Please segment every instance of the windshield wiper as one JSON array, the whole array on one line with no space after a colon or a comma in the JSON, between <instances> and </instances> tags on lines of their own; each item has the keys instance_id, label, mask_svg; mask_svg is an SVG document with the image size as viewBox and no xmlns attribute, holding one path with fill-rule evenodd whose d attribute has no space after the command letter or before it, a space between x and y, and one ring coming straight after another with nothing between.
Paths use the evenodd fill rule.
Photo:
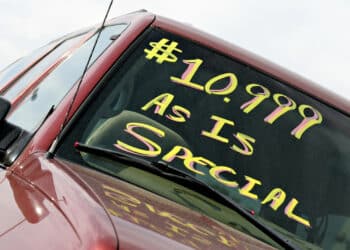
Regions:
<instances>
[{"instance_id":1,"label":"windshield wiper","mask_svg":"<svg viewBox=\"0 0 350 250\"><path fill-rule=\"evenodd\" d=\"M187 183L196 185L207 192L209 191L213 196L218 198L225 202L227 206L231 208L267 235L276 242L286 249L299 249L290 242L290 241L259 221L244 209L239 206L238 204L227 197L204 182L192 176L185 172L173 167L165 162L161 161L151 161L132 155L107 149L99 147L90 146L75 141L74 145L75 149L79 151L114 160L127 164L134 164L139 167L158 174L162 176L183 181Z\"/></svg>"}]
</instances>

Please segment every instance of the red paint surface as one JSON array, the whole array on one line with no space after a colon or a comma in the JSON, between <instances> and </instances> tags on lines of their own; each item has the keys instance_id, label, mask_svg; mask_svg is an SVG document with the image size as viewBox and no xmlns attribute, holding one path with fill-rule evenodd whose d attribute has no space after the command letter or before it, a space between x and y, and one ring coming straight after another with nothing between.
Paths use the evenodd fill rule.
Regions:
<instances>
[{"instance_id":1,"label":"red paint surface","mask_svg":"<svg viewBox=\"0 0 350 250\"><path fill-rule=\"evenodd\" d=\"M44 157L36 157L32 156L27 159L15 173L3 173L3 180L0 186L2 196L0 232L0 245L2 249L117 249L117 240L115 231L109 218L99 201L85 184L59 164L53 164Z\"/></svg>"}]
</instances>

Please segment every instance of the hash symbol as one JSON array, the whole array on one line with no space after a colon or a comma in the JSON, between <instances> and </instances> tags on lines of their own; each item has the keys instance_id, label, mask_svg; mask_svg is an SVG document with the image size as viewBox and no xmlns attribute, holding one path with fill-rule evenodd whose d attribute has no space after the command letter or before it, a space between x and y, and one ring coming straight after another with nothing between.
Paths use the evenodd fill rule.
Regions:
<instances>
[{"instance_id":1,"label":"hash symbol","mask_svg":"<svg viewBox=\"0 0 350 250\"><path fill-rule=\"evenodd\" d=\"M159 65L165 61L170 62L175 62L177 61L177 57L173 54L171 54L175 51L182 53L181 52L183 51L180 49L176 48L178 44L177 42L173 41L169 44L166 44L170 41L166 38L162 38L159 42L150 42L149 44L152 48L152 50L147 49L143 49L146 54L146 59L150 60L157 57L156 61Z\"/></svg>"}]
</instances>

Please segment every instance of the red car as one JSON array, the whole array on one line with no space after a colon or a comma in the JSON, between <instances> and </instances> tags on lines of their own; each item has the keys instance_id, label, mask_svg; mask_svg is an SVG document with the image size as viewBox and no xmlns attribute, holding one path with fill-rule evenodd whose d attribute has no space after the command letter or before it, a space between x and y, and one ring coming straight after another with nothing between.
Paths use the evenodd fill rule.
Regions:
<instances>
[{"instance_id":1,"label":"red car","mask_svg":"<svg viewBox=\"0 0 350 250\"><path fill-rule=\"evenodd\" d=\"M272 249L276 248L327 249L349 249L350 240L350 103L310 82L242 49L188 26L144 11L140 11L109 20L103 28L93 27L62 37L18 60L0 73L1 164L0 179L0 249ZM80 80L90 55L91 59L84 77Z\"/></svg>"}]
</instances>

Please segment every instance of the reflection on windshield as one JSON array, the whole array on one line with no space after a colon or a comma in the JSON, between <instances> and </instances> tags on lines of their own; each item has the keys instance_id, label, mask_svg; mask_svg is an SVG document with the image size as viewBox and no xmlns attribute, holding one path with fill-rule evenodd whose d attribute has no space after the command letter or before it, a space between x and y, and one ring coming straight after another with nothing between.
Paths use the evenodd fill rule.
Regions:
<instances>
[{"instance_id":1,"label":"reflection on windshield","mask_svg":"<svg viewBox=\"0 0 350 250\"><path fill-rule=\"evenodd\" d=\"M288 86L235 61L181 38L159 30L153 30L105 84L101 92L88 107L66 139L59 153L64 157L82 164L89 165L80 155L71 152L73 141L83 141L90 145L133 154L155 161L162 160L204 181L250 211L277 230L298 242L302 246L330 248L343 244L349 239L350 202L341 195L350 190L350 118ZM339 234L345 235L340 241ZM175 138L169 131L176 133Z\"/></svg>"}]
</instances>

